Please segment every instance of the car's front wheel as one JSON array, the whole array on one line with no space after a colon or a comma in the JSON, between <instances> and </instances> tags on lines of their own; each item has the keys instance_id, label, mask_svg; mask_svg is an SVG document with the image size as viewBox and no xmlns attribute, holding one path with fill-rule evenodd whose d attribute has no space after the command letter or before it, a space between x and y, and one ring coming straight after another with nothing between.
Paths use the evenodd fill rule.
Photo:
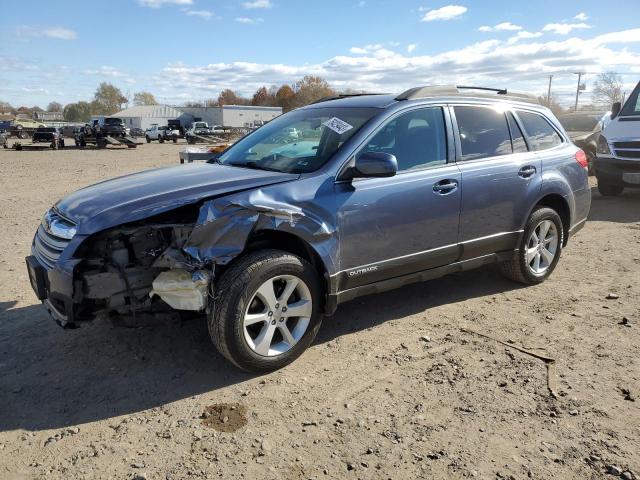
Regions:
<instances>
[{"instance_id":1,"label":"car's front wheel","mask_svg":"<svg viewBox=\"0 0 640 480\"><path fill-rule=\"evenodd\" d=\"M146 136L145 137L147 143L151 143L151 140L149 136L148 135Z\"/></svg>"},{"instance_id":2,"label":"car's front wheel","mask_svg":"<svg viewBox=\"0 0 640 480\"><path fill-rule=\"evenodd\" d=\"M541 283L549 277L557 265L561 254L564 238L562 220L556 211L547 207L538 207L531 214L526 224L520 246L513 259L500 263L500 268L504 275L515 281L530 285Z\"/></svg>"},{"instance_id":3,"label":"car's front wheel","mask_svg":"<svg viewBox=\"0 0 640 480\"><path fill-rule=\"evenodd\" d=\"M286 252L275 250L266 250L252 253L238 259L222 276L217 283L209 311L208 322L210 336L219 352L241 369L257 373L272 371L283 367L295 360L313 341L321 324L321 286L315 269L304 259Z\"/></svg>"}]
</instances>

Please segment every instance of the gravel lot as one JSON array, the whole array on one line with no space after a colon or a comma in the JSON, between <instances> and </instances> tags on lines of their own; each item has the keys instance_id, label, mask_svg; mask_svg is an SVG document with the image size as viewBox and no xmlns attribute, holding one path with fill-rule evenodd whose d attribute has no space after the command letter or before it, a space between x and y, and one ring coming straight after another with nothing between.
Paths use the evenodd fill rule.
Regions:
<instances>
[{"instance_id":1,"label":"gravel lot","mask_svg":"<svg viewBox=\"0 0 640 480\"><path fill-rule=\"evenodd\" d=\"M181 145L151 144L132 150L15 152L0 150L0 212L2 243L0 258L0 478L132 478L163 479L200 478L394 478L613 478L640 479L640 191L628 191L618 198L603 198L594 190L590 222L567 247L553 276L543 285L525 288L504 279L490 267L343 304L336 316L326 319L314 346L290 367L261 378L244 374L229 366L210 344L203 318L127 329L102 321L64 332L49 319L31 291L23 262L43 212L65 193L106 178L158 166L177 164ZM557 400L547 390L547 368L538 359L468 330L556 359Z\"/></svg>"}]
</instances>

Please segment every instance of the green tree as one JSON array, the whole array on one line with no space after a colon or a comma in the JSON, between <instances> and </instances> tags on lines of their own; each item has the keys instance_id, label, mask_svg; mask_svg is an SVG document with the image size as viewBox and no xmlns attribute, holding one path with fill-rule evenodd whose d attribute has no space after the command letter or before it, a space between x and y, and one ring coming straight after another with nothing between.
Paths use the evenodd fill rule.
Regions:
<instances>
[{"instance_id":1,"label":"green tree","mask_svg":"<svg viewBox=\"0 0 640 480\"><path fill-rule=\"evenodd\" d=\"M133 103L138 106L145 105L157 105L158 103L155 98L150 92L142 91L134 94Z\"/></svg>"},{"instance_id":2,"label":"green tree","mask_svg":"<svg viewBox=\"0 0 640 480\"><path fill-rule=\"evenodd\" d=\"M106 82L102 82L98 87L95 93L93 102L92 102L94 109L93 113L101 115L110 115L122 109L122 105L127 102L127 99L117 87Z\"/></svg>"},{"instance_id":3,"label":"green tree","mask_svg":"<svg viewBox=\"0 0 640 480\"><path fill-rule=\"evenodd\" d=\"M62 111L63 107L63 105L58 102L53 101L49 103L47 107L47 112L58 112Z\"/></svg>"},{"instance_id":4,"label":"green tree","mask_svg":"<svg viewBox=\"0 0 640 480\"><path fill-rule=\"evenodd\" d=\"M82 101L66 105L63 110L63 116L64 120L72 122L87 122L91 115L91 105L87 102Z\"/></svg>"}]
</instances>

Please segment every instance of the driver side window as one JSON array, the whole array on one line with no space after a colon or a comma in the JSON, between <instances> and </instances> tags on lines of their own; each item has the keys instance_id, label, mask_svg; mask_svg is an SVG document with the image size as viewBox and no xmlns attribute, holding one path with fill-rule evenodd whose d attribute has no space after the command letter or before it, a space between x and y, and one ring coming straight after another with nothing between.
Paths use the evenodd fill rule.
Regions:
<instances>
[{"instance_id":1,"label":"driver side window","mask_svg":"<svg viewBox=\"0 0 640 480\"><path fill-rule=\"evenodd\" d=\"M398 171L404 171L440 165L447 163L446 133L443 112L441 107L430 107L410 111L402 114L385 124L367 143L360 151L358 155L368 152L382 152L392 154L396 157L398 164Z\"/></svg>"}]
</instances>

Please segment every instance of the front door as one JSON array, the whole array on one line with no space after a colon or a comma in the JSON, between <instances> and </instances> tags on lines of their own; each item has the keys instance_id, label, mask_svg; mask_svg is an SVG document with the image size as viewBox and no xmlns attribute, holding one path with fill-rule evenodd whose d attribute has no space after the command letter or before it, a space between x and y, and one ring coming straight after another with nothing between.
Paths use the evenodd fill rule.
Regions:
<instances>
[{"instance_id":1,"label":"front door","mask_svg":"<svg viewBox=\"0 0 640 480\"><path fill-rule=\"evenodd\" d=\"M398 161L398 172L394 177L358 179L348 182L339 182L335 184L340 232L340 270L337 290L345 290L386 279L404 275L454 262L458 257L458 232L461 195L460 185L461 177L457 164L448 162L447 137L445 114L440 106L416 109L399 114L391 119L369 139L356 155L369 151L386 152L395 155Z\"/></svg>"}]
</instances>

